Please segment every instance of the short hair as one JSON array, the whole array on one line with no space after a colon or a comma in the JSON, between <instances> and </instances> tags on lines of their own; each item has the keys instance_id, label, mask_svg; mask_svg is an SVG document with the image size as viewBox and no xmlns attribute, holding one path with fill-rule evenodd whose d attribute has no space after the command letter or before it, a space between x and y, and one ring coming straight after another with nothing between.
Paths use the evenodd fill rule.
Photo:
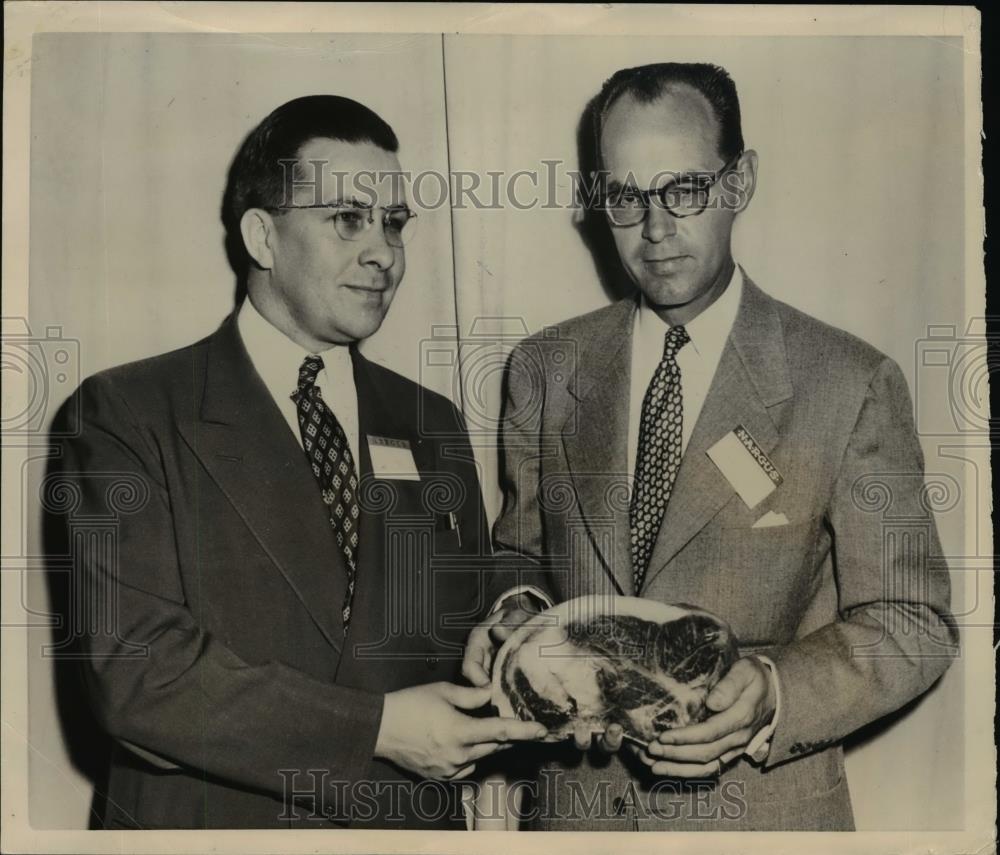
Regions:
<instances>
[{"instance_id":1,"label":"short hair","mask_svg":"<svg viewBox=\"0 0 1000 855\"><path fill-rule=\"evenodd\" d=\"M641 103L652 103L676 87L685 85L693 88L707 98L718 125L717 153L726 161L741 153L744 147L739 102L735 83L724 68L710 63L657 63L620 70L606 80L598 96L594 117L594 142L599 161L603 163L601 148L601 136L607 115L611 108L621 97L628 95Z\"/></svg>"},{"instance_id":2,"label":"short hair","mask_svg":"<svg viewBox=\"0 0 1000 855\"><path fill-rule=\"evenodd\" d=\"M245 264L247 260L240 233L240 220L246 211L255 207L279 207L285 197L285 172L280 162L297 159L304 144L315 138L327 138L347 143L371 143L391 153L398 152L398 140L392 128L372 110L359 102L338 95L312 95L297 98L279 106L257 125L243 141L230 168L223 204L222 216L227 235L227 246L232 262Z\"/></svg>"}]
</instances>

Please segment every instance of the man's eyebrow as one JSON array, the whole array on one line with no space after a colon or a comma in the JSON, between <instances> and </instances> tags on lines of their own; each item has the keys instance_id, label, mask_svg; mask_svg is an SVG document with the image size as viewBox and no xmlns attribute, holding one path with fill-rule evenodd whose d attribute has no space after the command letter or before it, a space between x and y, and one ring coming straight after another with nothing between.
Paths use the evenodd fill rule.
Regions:
<instances>
[{"instance_id":1,"label":"man's eyebrow","mask_svg":"<svg viewBox=\"0 0 1000 855\"><path fill-rule=\"evenodd\" d=\"M682 182L695 182L709 178L715 173L711 170L692 170L684 172L677 172L669 170L664 170L655 176L657 180L656 189ZM608 193L619 192L625 189L637 189L634 180L631 176L623 181L616 179L611 179L606 186Z\"/></svg>"},{"instance_id":2,"label":"man's eyebrow","mask_svg":"<svg viewBox=\"0 0 1000 855\"><path fill-rule=\"evenodd\" d=\"M665 184L680 183L688 181L703 180L711 177L716 173L711 170L691 170L683 172L676 172L664 170L659 177L668 179L657 186L662 186Z\"/></svg>"},{"instance_id":3,"label":"man's eyebrow","mask_svg":"<svg viewBox=\"0 0 1000 855\"><path fill-rule=\"evenodd\" d=\"M359 200L354 197L349 197L345 199L335 197L330 200L322 202L319 207L349 207L368 208L372 206L369 203Z\"/></svg>"},{"instance_id":4,"label":"man's eyebrow","mask_svg":"<svg viewBox=\"0 0 1000 855\"><path fill-rule=\"evenodd\" d=\"M360 200L354 197L350 197L345 200L336 198L322 203L316 207L327 208L356 208L366 210L381 206L373 206L368 200ZM390 211L406 211L410 210L410 205L405 201L384 205L385 210Z\"/></svg>"}]
</instances>

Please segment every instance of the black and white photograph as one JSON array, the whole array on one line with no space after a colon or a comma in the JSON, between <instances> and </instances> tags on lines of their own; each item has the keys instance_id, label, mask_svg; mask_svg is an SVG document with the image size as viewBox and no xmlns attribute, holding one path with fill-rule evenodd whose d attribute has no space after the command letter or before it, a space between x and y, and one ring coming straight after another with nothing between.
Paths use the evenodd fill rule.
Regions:
<instances>
[{"instance_id":1,"label":"black and white photograph","mask_svg":"<svg viewBox=\"0 0 1000 855\"><path fill-rule=\"evenodd\" d=\"M980 18L974 7L9 2L5 4L3 384L3 852L149 852L982 852L995 851L994 632L988 322L985 299Z\"/></svg>"}]
</instances>

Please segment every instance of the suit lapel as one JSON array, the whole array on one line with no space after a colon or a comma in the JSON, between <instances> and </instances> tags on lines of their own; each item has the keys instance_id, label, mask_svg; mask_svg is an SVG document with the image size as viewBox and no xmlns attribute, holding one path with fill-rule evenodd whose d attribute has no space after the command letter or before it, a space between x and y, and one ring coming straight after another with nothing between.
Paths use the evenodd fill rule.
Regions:
<instances>
[{"instance_id":1,"label":"suit lapel","mask_svg":"<svg viewBox=\"0 0 1000 855\"><path fill-rule=\"evenodd\" d=\"M346 684L373 688L389 668L406 672L404 652L426 644L422 621L430 618L432 577L427 564L433 544L423 538L434 521L426 502L426 490L437 467L435 442L420 439L418 389L365 358L354 348L352 354L359 409L360 540L358 569L353 614L346 640L351 656L343 658L336 677ZM375 477L369 438L375 436L407 442L421 480ZM401 657L394 667L391 660L396 655Z\"/></svg>"},{"instance_id":2,"label":"suit lapel","mask_svg":"<svg viewBox=\"0 0 1000 855\"><path fill-rule=\"evenodd\" d=\"M770 453L780 438L774 407L793 395L786 357L781 323L773 301L746 278L738 312L704 405L689 441L651 557L644 587L648 586L678 552L736 495L731 485L707 455L707 450L738 425L743 425L766 453Z\"/></svg>"},{"instance_id":3,"label":"suit lapel","mask_svg":"<svg viewBox=\"0 0 1000 855\"><path fill-rule=\"evenodd\" d=\"M424 443L418 430L419 406L416 395L420 388L415 385L387 383L394 375L370 361L354 348L352 352L355 383L358 397L360 477L369 481L373 478L371 456L368 439L372 436L403 440L408 443L418 472L422 476L435 470L435 453L433 443ZM390 480L397 486L409 486L419 493L422 482ZM412 388L412 397L405 391L401 394L393 390ZM427 512L415 507L414 513Z\"/></svg>"},{"instance_id":4,"label":"suit lapel","mask_svg":"<svg viewBox=\"0 0 1000 855\"><path fill-rule=\"evenodd\" d=\"M379 374L387 372L368 360L356 348L352 350L354 377L358 395L359 439L362 449L358 451L363 461L362 475L371 471L371 463L367 440L370 435L405 440L409 442L417 465L421 463L423 445L417 432L415 412L417 401L393 399L384 382L379 383Z\"/></svg>"},{"instance_id":5,"label":"suit lapel","mask_svg":"<svg viewBox=\"0 0 1000 855\"><path fill-rule=\"evenodd\" d=\"M581 342L580 365L568 388L579 404L576 418L570 417L563 431L563 443L580 508L594 544L620 593L629 596L633 588L629 533L627 448L632 329L636 302L627 298L608 308L609 317L600 334L590 342Z\"/></svg>"},{"instance_id":6,"label":"suit lapel","mask_svg":"<svg viewBox=\"0 0 1000 855\"><path fill-rule=\"evenodd\" d=\"M427 460L425 446L416 432L415 401L391 400L386 384L378 382L379 368L353 348L352 355L359 410L359 475L362 484L361 493L360 558L358 578L359 584L366 584L374 575L383 576L385 513L390 512L393 517L418 516L426 513L419 501L423 482L400 480L375 480L368 438L374 436L407 441L418 471L422 474L433 467L433 460ZM393 498L387 509L383 500L389 489L393 492Z\"/></svg>"},{"instance_id":7,"label":"suit lapel","mask_svg":"<svg viewBox=\"0 0 1000 855\"><path fill-rule=\"evenodd\" d=\"M346 573L328 516L319 496L317 484L301 449L269 392L254 369L240 337L234 313L209 341L204 395L199 421L180 425L181 433L300 599L308 613L333 647L340 651L344 642L340 611L346 589Z\"/></svg>"}]
</instances>

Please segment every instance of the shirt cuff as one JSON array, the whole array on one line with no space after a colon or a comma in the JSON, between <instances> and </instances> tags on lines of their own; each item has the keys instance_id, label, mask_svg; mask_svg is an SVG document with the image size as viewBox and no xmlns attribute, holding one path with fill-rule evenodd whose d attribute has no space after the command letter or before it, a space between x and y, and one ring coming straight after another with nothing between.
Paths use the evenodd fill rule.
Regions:
<instances>
[{"instance_id":1,"label":"shirt cuff","mask_svg":"<svg viewBox=\"0 0 1000 855\"><path fill-rule=\"evenodd\" d=\"M489 614L493 614L499 611L505 601L514 596L524 593L531 595L538 599L544 608L550 608L554 605L550 598L540 589L531 585L521 585L509 589L500 595L495 602L490 610Z\"/></svg>"},{"instance_id":2,"label":"shirt cuff","mask_svg":"<svg viewBox=\"0 0 1000 855\"><path fill-rule=\"evenodd\" d=\"M770 658L762 655L755 655L756 658L768 668L775 695L775 708L770 723L762 727L757 732L744 751L744 753L756 762L763 762L769 753L771 737L778 724L781 708L781 689L776 666Z\"/></svg>"}]
</instances>

